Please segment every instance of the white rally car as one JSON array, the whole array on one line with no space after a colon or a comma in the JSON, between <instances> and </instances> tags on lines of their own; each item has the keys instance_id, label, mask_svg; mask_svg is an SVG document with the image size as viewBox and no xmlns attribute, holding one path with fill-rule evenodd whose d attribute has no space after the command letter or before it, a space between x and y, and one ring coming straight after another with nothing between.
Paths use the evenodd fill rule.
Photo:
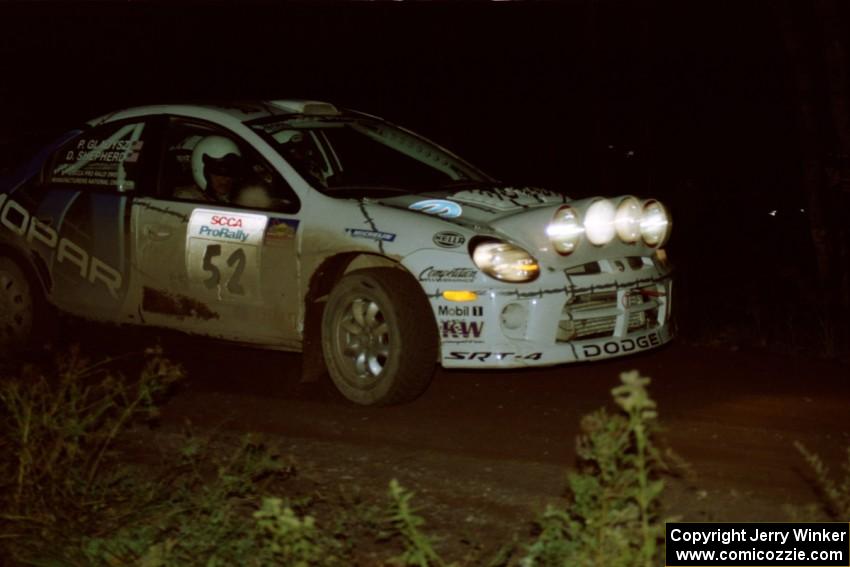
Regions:
<instances>
[{"instance_id":1,"label":"white rally car","mask_svg":"<svg viewBox=\"0 0 850 567\"><path fill-rule=\"evenodd\" d=\"M285 100L227 105L146 106L108 114L63 137L0 185L0 339L5 347L19 346L41 336L54 310L98 321L161 327L263 347L305 352L305 373L314 377L325 369L343 396L359 404L387 404L411 400L427 388L437 362L448 368L502 368L540 366L613 357L655 347L670 340L671 277L663 247L671 222L659 201L632 197L572 199L545 189L504 185L440 146L381 119L320 102Z\"/></svg>"}]
</instances>

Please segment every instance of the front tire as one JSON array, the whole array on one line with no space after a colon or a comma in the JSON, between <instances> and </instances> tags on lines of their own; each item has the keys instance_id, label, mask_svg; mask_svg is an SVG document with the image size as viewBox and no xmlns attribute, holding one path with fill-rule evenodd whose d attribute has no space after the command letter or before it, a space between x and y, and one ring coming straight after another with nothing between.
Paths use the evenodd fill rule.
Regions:
<instances>
[{"instance_id":1,"label":"front tire","mask_svg":"<svg viewBox=\"0 0 850 567\"><path fill-rule=\"evenodd\" d=\"M421 288L406 272L391 268L372 268L354 271L344 276L331 291L323 313L322 328L322 348L331 379L341 394L350 401L363 405L387 405L411 401L423 393L432 380L439 347L434 317L430 305Z\"/></svg>"}]
</instances>

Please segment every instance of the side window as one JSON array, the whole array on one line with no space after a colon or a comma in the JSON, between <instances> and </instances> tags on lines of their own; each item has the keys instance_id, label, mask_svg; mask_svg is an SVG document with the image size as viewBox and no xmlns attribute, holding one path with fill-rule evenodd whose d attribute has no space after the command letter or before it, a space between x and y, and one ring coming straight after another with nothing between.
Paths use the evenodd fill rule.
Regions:
<instances>
[{"instance_id":1,"label":"side window","mask_svg":"<svg viewBox=\"0 0 850 567\"><path fill-rule=\"evenodd\" d=\"M89 186L93 188L123 192L135 191L140 182L146 157L143 134L145 130L145 122L109 124L90 129L74 139L57 152L47 172L47 182L58 185L78 186Z\"/></svg>"},{"instance_id":2,"label":"side window","mask_svg":"<svg viewBox=\"0 0 850 567\"><path fill-rule=\"evenodd\" d=\"M164 198L187 201L225 204L254 209L269 210L291 213L298 210L298 200L293 191L283 180L254 150L229 132L199 123L175 119L170 124L166 135L160 182L160 195Z\"/></svg>"}]
</instances>

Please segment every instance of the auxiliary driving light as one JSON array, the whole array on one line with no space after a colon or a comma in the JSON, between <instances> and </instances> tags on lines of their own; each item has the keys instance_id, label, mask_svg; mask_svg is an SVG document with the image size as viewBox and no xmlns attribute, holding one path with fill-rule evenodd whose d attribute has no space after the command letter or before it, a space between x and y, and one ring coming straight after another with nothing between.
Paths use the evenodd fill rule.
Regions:
<instances>
[{"instance_id":1,"label":"auxiliary driving light","mask_svg":"<svg viewBox=\"0 0 850 567\"><path fill-rule=\"evenodd\" d=\"M584 229L580 224L577 213L572 207L566 205L559 208L556 212L552 220L546 228L546 233L556 251L562 255L567 255L573 252L577 247Z\"/></svg>"},{"instance_id":2,"label":"auxiliary driving light","mask_svg":"<svg viewBox=\"0 0 850 567\"><path fill-rule=\"evenodd\" d=\"M621 201L617 208L614 222L617 234L622 241L628 243L633 243L638 241L641 236L641 209L639 201L633 197L627 197Z\"/></svg>"},{"instance_id":3,"label":"auxiliary driving light","mask_svg":"<svg viewBox=\"0 0 850 567\"><path fill-rule=\"evenodd\" d=\"M615 220L616 212L613 204L608 199L600 199L591 204L586 213L584 222L585 232L589 241L595 245L604 245L611 241L615 235Z\"/></svg>"},{"instance_id":4,"label":"auxiliary driving light","mask_svg":"<svg viewBox=\"0 0 850 567\"><path fill-rule=\"evenodd\" d=\"M654 200L650 200L645 203L643 207L643 212L640 223L640 228L642 237L646 245L653 247L661 246L666 240L669 235L669 217L665 209L661 203Z\"/></svg>"}]
</instances>

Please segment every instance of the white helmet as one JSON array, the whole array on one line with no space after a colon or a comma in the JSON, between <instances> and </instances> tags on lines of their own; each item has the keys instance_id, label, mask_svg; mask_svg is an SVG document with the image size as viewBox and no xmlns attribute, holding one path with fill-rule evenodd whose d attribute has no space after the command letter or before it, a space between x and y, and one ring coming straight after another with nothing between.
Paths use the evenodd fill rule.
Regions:
<instances>
[{"instance_id":1,"label":"white helmet","mask_svg":"<svg viewBox=\"0 0 850 567\"><path fill-rule=\"evenodd\" d=\"M241 153L235 142L228 138L216 135L204 137L195 147L192 154L192 171L195 182L202 190L206 190L209 173L216 173L216 170L223 173L234 175L241 164Z\"/></svg>"}]
</instances>

